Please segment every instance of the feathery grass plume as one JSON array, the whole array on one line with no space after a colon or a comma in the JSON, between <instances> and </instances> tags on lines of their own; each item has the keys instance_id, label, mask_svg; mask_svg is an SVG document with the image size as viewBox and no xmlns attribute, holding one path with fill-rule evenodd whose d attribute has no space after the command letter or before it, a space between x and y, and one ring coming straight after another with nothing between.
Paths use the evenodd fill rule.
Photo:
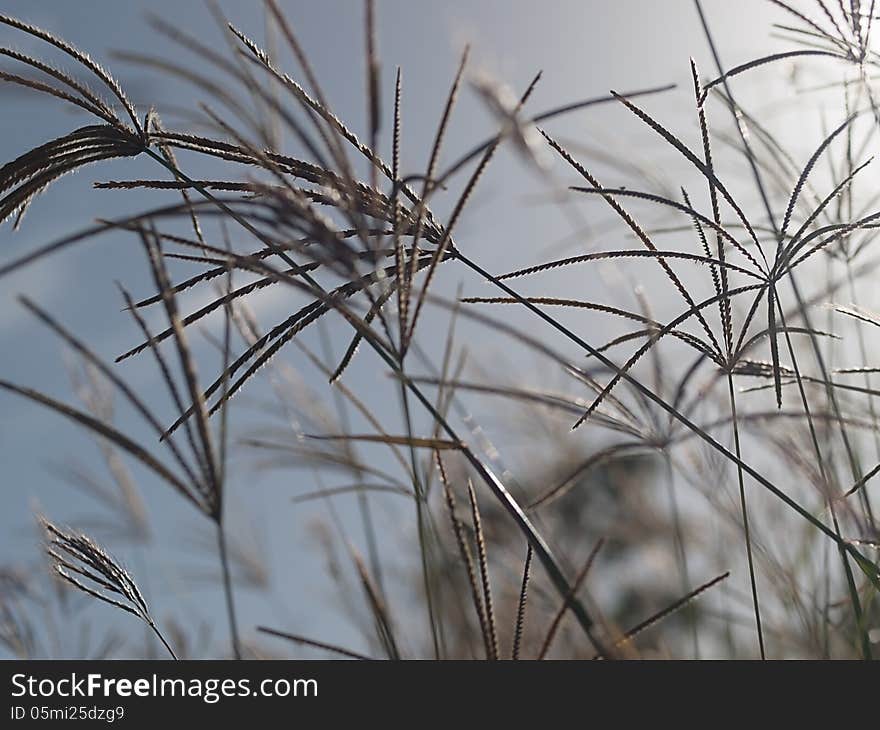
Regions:
<instances>
[{"instance_id":1,"label":"feathery grass plume","mask_svg":"<svg viewBox=\"0 0 880 730\"><path fill-rule=\"evenodd\" d=\"M819 469L825 482L829 485L828 490L832 495L837 489L835 472L826 464L813 421L793 347L790 338L786 335L786 345L797 375L796 379ZM749 141L747 128L741 117L737 123L739 136L750 165L753 177L770 224L777 237L777 265L780 259L779 252L783 244L783 237L773 213L761 172L755 161L754 153ZM840 435L853 479L858 479L860 472L851 442L834 388L828 386L826 390L827 397L837 415ZM730 110L736 114L734 98L700 2L696 0L696 4L705 35L710 46L725 94L731 100ZM844 554L840 552L856 624L862 625L861 601L849 560ZM784 274L795 296L805 325L812 329L810 314L794 272L790 269ZM815 359L824 380L830 382L825 357L815 336L810 335ZM827 505L835 535L842 537L834 500L829 495ZM776 295L775 286L768 287L768 305L775 303L774 309L783 317L782 308ZM871 656L870 641L863 627L861 633L861 644L863 655L867 658ZM775 376L777 401L781 398L779 375ZM808 174L812 160L801 174L802 179ZM865 510L870 515L870 505L866 505ZM770 313L771 327L775 315ZM876 104L872 103L877 119ZM812 235L821 235L820 229ZM845 543L838 541L839 548ZM824 149L824 142L819 149Z\"/></svg>"},{"instance_id":2,"label":"feathery grass plume","mask_svg":"<svg viewBox=\"0 0 880 730\"><path fill-rule=\"evenodd\" d=\"M410 266L403 269L403 279L400 283L400 295L398 303L399 313L399 324L401 336L400 349L403 354L406 350L409 327L409 313L411 302L412 285L416 271L414 264L418 251L419 242L425 228L425 218L430 212L427 203L430 194L436 187L434 180L441 150L457 99L463 74L467 64L469 53L469 46L464 47L459 66L448 94L431 150L422 188L421 197L422 202L417 209L417 221L415 233L413 237L413 255L410 259ZM429 225L426 233L430 232Z\"/></svg>"},{"instance_id":3,"label":"feathery grass plume","mask_svg":"<svg viewBox=\"0 0 880 730\"><path fill-rule=\"evenodd\" d=\"M81 128L32 150L0 167L0 222L14 215L17 229L29 205L44 189L64 175L91 163L112 159L138 156L144 149L143 142L129 132L109 125L93 125ZM0 80L10 80L8 74L0 73Z\"/></svg>"},{"instance_id":4,"label":"feathery grass plume","mask_svg":"<svg viewBox=\"0 0 880 730\"><path fill-rule=\"evenodd\" d=\"M418 318L437 267L449 249L456 250L451 237L456 224L469 201L476 187L503 140L503 135L499 134L483 153L477 166L465 186L457 201L434 251L429 268L413 313L405 342L407 346L414 334ZM542 75L538 73L533 79L510 114L516 115L527 102Z\"/></svg>"},{"instance_id":5,"label":"feathery grass plume","mask_svg":"<svg viewBox=\"0 0 880 730\"><path fill-rule=\"evenodd\" d=\"M47 551L55 571L62 579L84 593L135 616L145 623L161 642L173 659L177 657L157 626L137 585L129 573L99 545L86 535L62 529L41 517L40 522L46 533Z\"/></svg>"},{"instance_id":6,"label":"feathery grass plume","mask_svg":"<svg viewBox=\"0 0 880 730\"><path fill-rule=\"evenodd\" d=\"M485 537L483 531L481 516L473 484L468 480L467 486L472 518L480 572L485 610L487 627L489 634L491 652L490 659L499 659L499 647L488 562L488 557Z\"/></svg>"},{"instance_id":7,"label":"feathery grass plume","mask_svg":"<svg viewBox=\"0 0 880 730\"><path fill-rule=\"evenodd\" d=\"M435 456L444 492L444 497L460 557L465 568L474 608L478 619L487 659L493 658L494 648L484 601L484 595L481 590L471 550L466 537L463 524L456 514L456 502L441 454L437 452Z\"/></svg>"},{"instance_id":8,"label":"feathery grass plume","mask_svg":"<svg viewBox=\"0 0 880 730\"><path fill-rule=\"evenodd\" d=\"M142 132L133 106L116 80L104 69L86 54L60 38L42 29L5 15L0 15L0 23L9 26L41 40L57 48L72 58L79 64L87 69L105 85L107 86L126 111L136 131Z\"/></svg>"},{"instance_id":9,"label":"feathery grass plume","mask_svg":"<svg viewBox=\"0 0 880 730\"><path fill-rule=\"evenodd\" d=\"M89 89L68 74L25 54L1 47L1 54L41 72L59 83L61 87L6 72L0 72L0 81L14 84L52 96L77 107L99 118L104 123L82 127L33 149L0 167L0 223L14 215L17 229L30 204L43 190L64 175L91 163L113 159L137 156L147 148L148 139L137 118L134 108L115 79L87 55L49 32L5 15L0 15L0 22L41 40L61 50L90 72L109 88L129 116L133 128L122 122L108 105Z\"/></svg>"},{"instance_id":10,"label":"feathery grass plume","mask_svg":"<svg viewBox=\"0 0 880 730\"><path fill-rule=\"evenodd\" d=\"M230 570L226 535L224 529L224 486L225 464L221 458L226 456L225 408L221 428L221 445L218 453L209 419L208 409L199 382L195 362L178 311L175 295L170 292L171 287L161 250L161 241L155 233L155 229L140 229L140 237L147 254L155 285L161 294L165 311L174 333L174 341L187 389L196 414L197 449L196 457L202 469L203 485L202 496L208 509L208 513L216 526L218 550L221 567L233 653L236 659L241 659L241 651ZM228 333L224 350L224 361L228 361ZM228 382L225 376L221 384L225 396L227 392ZM228 327L228 310L225 309Z\"/></svg>"},{"instance_id":11,"label":"feathery grass plume","mask_svg":"<svg viewBox=\"0 0 880 730\"><path fill-rule=\"evenodd\" d=\"M622 380L632 386L641 396L657 405L671 417L737 466L839 546L845 550L845 543L832 529L818 520L759 471L724 446L690 418L689 414L672 405L627 372L616 365L597 348L591 345L536 307L499 280L458 252L457 258L467 263L469 267L494 284L576 344L614 373L619 374ZM875 586L880 588L880 575L876 566L858 552L847 551ZM510 328L495 320L494 326L505 333L513 334ZM758 287L740 287L736 293L757 289ZM672 326L689 317L688 313L673 322ZM526 341L535 342L517 332L516 337ZM547 347L538 346L547 355L551 352ZM574 372L578 372L564 361L560 361Z\"/></svg>"},{"instance_id":12,"label":"feathery grass plume","mask_svg":"<svg viewBox=\"0 0 880 730\"><path fill-rule=\"evenodd\" d=\"M0 47L0 56L36 77L0 72L0 80L55 98L91 122L0 167L0 219L21 214L45 185L91 162L140 155L159 166L159 175L137 172L95 185L122 197L171 196L162 206L69 233L0 267L0 276L107 232L138 237L146 249L154 291L122 294L139 333L120 361L150 351L174 408L169 419L82 341L27 299L22 302L122 396L162 445L122 433L96 396L79 409L0 379L0 387L54 410L94 433L109 453L128 454L178 491L215 525L234 655L266 653L239 640L230 569L237 547L223 532L232 397L261 422L237 444L254 456L253 469L295 469L297 486L283 501L327 508L343 544L350 542L334 505L353 496L359 501L367 560L352 547L352 572L342 578L338 560L328 558L328 573L342 593L340 603L379 653L395 659L417 644L439 657L500 657L498 626L513 626L511 656L548 653L569 609L600 656L651 650L628 639L680 608L723 577L690 592L689 557L713 561L712 546L744 535L750 588L723 585L721 613L693 608L692 625L663 624L662 645L680 648L706 634L735 656L746 646L737 626L752 611L761 655L871 656L869 631L877 615L876 524L870 493L871 441L880 460L880 430L871 357L865 285L875 273L880 199L865 173L880 117L874 89L880 63L872 49L874 4L818 1L812 9L775 1L788 24L775 30L797 46L724 67L699 0L695 4L715 67L706 79L691 61L693 144L638 102L671 86L589 98L526 116L524 106L538 77L519 100L485 75L470 85L496 121L494 133L442 163L466 68L467 48L447 90L434 97L409 80L406 98L441 112L421 172L406 169L402 148L402 69L397 68L390 125L385 121L376 3L364 1L363 130L344 122L278 2L266 0L266 49L212 8L224 45L157 18L152 28L205 63L126 51L121 58L189 85L201 99L192 113L165 107L184 127L165 124L152 106L142 122L119 84L89 57L47 32L8 18L0 21L72 58L89 83L33 56ZM459 223L498 148L508 140L548 190L552 204L598 199L612 215L571 213L580 230L561 244L580 247L495 274L468 257ZM578 140L535 128L572 111L614 104L686 165L676 180L609 149L592 123ZM417 545L406 585L417 579L428 623L392 614L395 530L385 530L371 504L400 497L413 500ZM731 88L800 61L810 70L823 64L831 82L812 87L791 76L802 125L743 109ZM604 534L627 569L603 573L602 617L576 595L596 553L579 573L567 560ZM458 315L506 340L503 356L486 363L451 333ZM0 639L26 654L44 642L21 625L0 589ZM437 291L439 265L464 272L491 290L449 300ZM839 113L819 114L820 136L801 160L799 135L813 129L802 107L821 92L839 101ZM305 359L332 387L336 413L283 362L286 353ZM135 613L137 593L108 593L109 579L87 566L70 577ZM363 397L348 369L377 365L388 370L390 391ZM204 332L222 363L205 388L192 344L193 326ZM442 457L463 467L454 480L468 488L473 534L461 521ZM248 306L267 291L276 291L286 313L263 325ZM582 180L570 193L543 166L543 154L555 154ZM336 644L263 628L265 633L350 658L370 658ZM423 315L428 305L452 313L441 365L435 352L443 342ZM589 293L565 293L550 275L562 269L587 275ZM495 305L516 304L548 330L493 316ZM447 548L434 514L442 498L453 528ZM461 176L461 186L442 217L431 206ZM523 350L539 360L536 385L522 379ZM656 555L668 558L668 571L634 570ZM638 288L642 268L661 274L658 285ZM624 237L598 247L592 236L620 230ZM384 408L398 400L401 420L386 423ZM826 325L815 323L815 307L830 300ZM153 330L146 315L158 304L165 319ZM731 116L728 130L712 115L714 103ZM662 476L643 476L641 464L664 465ZM332 320L344 327L339 346L326 328ZM536 626L550 627L543 645L531 643ZM677 501L678 487L693 488L696 500ZM587 657L594 649L572 641L572 654ZM747 164L745 186L728 160ZM200 641L172 641L190 656ZM322 339L322 357L309 350L312 334ZM493 493L477 506L478 480ZM271 396L249 386L264 375ZM670 578L681 578L680 599L669 592ZM282 69L284 54L293 55L294 71ZM641 621L654 604L669 607ZM112 635L96 651L113 651ZM608 626L634 626L619 635Z\"/></svg>"},{"instance_id":13,"label":"feathery grass plume","mask_svg":"<svg viewBox=\"0 0 880 730\"><path fill-rule=\"evenodd\" d=\"M780 277L776 270L779 264L781 245L777 247L777 255L774 270L770 270L768 262L760 242L755 235L752 226L741 209L730 195L709 166L700 161L679 139L630 101L621 100L625 106L689 160L707 179L713 199L714 214L717 220L717 203L715 197L716 190L733 209L746 229L765 262L765 267L752 260L756 267L756 274L766 282L755 299L740 336L741 345L762 296L766 293L768 308L768 328L777 403L781 407L782 388L781 375L783 367L779 362L777 336L780 332L777 322L777 304L776 283ZM553 147L594 186L590 191L597 191L609 200L612 207L649 249L653 248L653 244L625 210L612 199L608 198L607 194L584 168L576 163L554 140L548 139ZM790 200L786 215L781 226L780 242L785 235L794 205L816 160L824 152L831 140L850 125L851 117L841 125L825 139L799 176ZM701 313L702 307L697 307L689 300L689 296L680 284L676 284L680 292L692 307L693 314L697 316L704 330L709 337L718 361L727 363L724 368L729 369L734 365L733 354L728 343L726 358ZM657 337L653 337L625 364L624 369L628 369L646 352L654 347ZM701 92L695 69L693 66L695 87L699 105L702 106ZM731 341L730 331L722 311L722 319L726 344ZM729 300L730 292L725 292L716 284L716 296L720 299ZM607 393L621 378L616 374L603 393ZM657 200L657 196L637 192L633 196ZM707 143L707 137L704 131L703 136L707 161L711 164ZM792 359L794 355L786 327L785 333ZM701 111L701 129L705 130L705 121ZM620 195L633 195L628 191L620 190ZM817 216L825 205L821 203L816 212ZM668 275L676 282L675 275L667 270ZM601 395L594 401L594 405L598 404L603 396ZM665 269L663 258L658 256L658 260ZM801 379L799 371L795 368L799 384ZM814 216L807 221L807 226L816 217ZM756 598L755 603L756 616L758 611ZM806 399L802 394L802 398L806 407ZM749 539L747 531L746 539L748 547ZM589 415L592 411L588 409L585 415ZM584 422L582 417L576 425ZM752 577L753 589L754 594L754 577ZM734 427L737 419L733 419ZM812 333L811 327L807 331Z\"/></svg>"}]
</instances>

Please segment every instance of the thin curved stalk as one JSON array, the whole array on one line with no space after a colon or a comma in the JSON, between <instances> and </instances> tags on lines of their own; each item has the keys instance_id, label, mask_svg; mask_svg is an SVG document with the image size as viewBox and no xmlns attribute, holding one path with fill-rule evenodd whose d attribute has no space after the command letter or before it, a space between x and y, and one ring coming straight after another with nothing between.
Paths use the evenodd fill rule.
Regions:
<instances>
[{"instance_id":1,"label":"thin curved stalk","mask_svg":"<svg viewBox=\"0 0 880 730\"><path fill-rule=\"evenodd\" d=\"M754 563L750 527L742 467L738 463L737 472L742 523L744 532L754 615L761 659L765 661L766 657ZM737 458L741 458L741 451L739 427L737 414L735 393L732 374L728 372L727 378L728 382L729 400L734 439L735 451Z\"/></svg>"}]
</instances>

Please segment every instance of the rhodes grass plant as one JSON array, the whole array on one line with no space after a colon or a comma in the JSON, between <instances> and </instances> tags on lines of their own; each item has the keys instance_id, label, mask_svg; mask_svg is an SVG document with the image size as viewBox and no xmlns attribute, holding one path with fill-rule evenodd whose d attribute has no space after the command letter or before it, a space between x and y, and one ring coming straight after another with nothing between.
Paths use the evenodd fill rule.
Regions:
<instances>
[{"instance_id":1,"label":"rhodes grass plant","mask_svg":"<svg viewBox=\"0 0 880 730\"><path fill-rule=\"evenodd\" d=\"M880 318L866 307L878 261L873 251L880 213L869 162L880 137L873 2L774 4L784 19L774 29L792 48L727 67L721 60L705 7L694 3L714 65L706 76L692 60L686 110L692 126L668 123L648 111L657 95L681 92L670 85L609 94L534 113L530 100L542 74L517 93L472 71L467 47L444 96L424 168L404 168L404 74L396 69L393 99L384 99L375 2L364 5L366 129L358 134L335 113L291 21L274 0L265 0L266 47L213 10L229 47L225 51L162 19L152 20L155 32L203 58L212 73L129 48L117 60L193 85L200 103L187 113L134 103L110 73L73 45L22 20L0 16L0 23L65 58L78 74L5 46L0 79L73 108L87 123L22 154L0 168L0 222L9 237L42 192L65 174L106 161L139 158L156 176L96 182L95 187L163 203L130 216L104 219L0 264L1 278L94 238L132 240L144 251L151 293L138 299L126 287L143 289L143 276L118 289L139 341L110 364L28 296L20 303L66 344L80 407L1 378L0 388L59 414L94 435L112 480L110 487L79 469L65 474L111 505L116 530L139 536L148 551L150 528L128 462L198 510L216 548L229 648L170 618L161 633L131 575L89 536L42 521L54 574L65 580L48 591L9 567L0 587L3 644L18 656L46 655L55 617L35 625L26 608L35 602L64 616L70 587L136 616L170 655L264 656L286 648L354 658L625 658L630 657L873 658L880 635L878 534L873 495L880 451L872 343ZM290 496L297 505L320 500L328 518L315 528L332 579L363 638L363 648L265 623L239 608L238 589L265 585L268 557L229 533L232 450L316 485ZM577 254L500 272L478 262L459 223L501 147L510 147L566 214L604 223L610 248L579 236ZM773 124L738 103L740 86L798 63L816 71L817 84L796 83L800 114L816 94L837 104L814 112L818 135L803 159ZM622 154L600 156L590 145L589 113L610 106L651 134L658 153L679 161L682 175L669 187ZM562 388L512 381L496 361L475 363L461 334L483 330L541 362L542 372L558 375ZM491 113L496 133L446 160L447 134L468 84ZM259 392L259 380L273 392L266 424L237 429L237 393ZM347 376L356 359L385 374L384 409L376 410ZM409 504L404 566L389 560L399 536L376 507L391 499ZM141 392L124 374L130 359L152 358L171 411L161 409L158 389ZM623 279L645 271L656 283L604 302L598 282L611 270ZM279 291L290 312L266 329L251 304L266 290ZM558 118L577 112L586 115L585 140L566 141L552 129ZM451 270L476 281L482 294L452 297L438 283ZM151 437L114 424L114 395L139 415ZM585 272L580 296L546 284L561 269ZM192 340L199 329L221 358L219 372L208 371ZM320 374L328 385L308 390L288 360ZM96 654L136 653L129 639L106 639ZM356 509L362 533L356 540L336 506ZM521 309L533 323L524 331L498 312ZM601 181L629 170L627 185Z\"/></svg>"}]
</instances>

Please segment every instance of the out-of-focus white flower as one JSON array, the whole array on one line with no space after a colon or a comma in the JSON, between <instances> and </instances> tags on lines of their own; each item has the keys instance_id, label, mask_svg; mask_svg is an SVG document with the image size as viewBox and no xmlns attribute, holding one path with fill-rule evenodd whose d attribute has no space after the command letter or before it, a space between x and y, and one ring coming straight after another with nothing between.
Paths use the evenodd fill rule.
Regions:
<instances>
[{"instance_id":1,"label":"out-of-focus white flower","mask_svg":"<svg viewBox=\"0 0 880 730\"><path fill-rule=\"evenodd\" d=\"M541 137L535 125L520 116L519 100L511 88L482 71L471 80L472 86L484 101L492 114L502 125L501 135L512 139L521 155L532 165L544 172L549 170L551 160Z\"/></svg>"}]
</instances>

